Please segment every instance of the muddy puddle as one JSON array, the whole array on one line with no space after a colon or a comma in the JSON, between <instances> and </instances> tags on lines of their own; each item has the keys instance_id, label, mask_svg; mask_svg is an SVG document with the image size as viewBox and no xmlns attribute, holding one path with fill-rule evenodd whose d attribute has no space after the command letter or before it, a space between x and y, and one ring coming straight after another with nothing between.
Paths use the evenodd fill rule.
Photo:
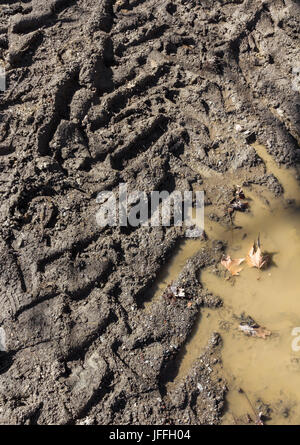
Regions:
<instances>
[{"instance_id":1,"label":"muddy puddle","mask_svg":"<svg viewBox=\"0 0 300 445\"><path fill-rule=\"evenodd\" d=\"M226 241L228 246L227 252L233 258L244 258L259 233L264 251L268 252L273 260L271 264L266 270L250 269L245 262L239 277L234 277L226 281L222 268L209 268L203 271L201 281L208 290L221 297L223 301L223 307L216 309L203 309L192 335L186 346L175 380L168 385L174 385L189 372L194 362L201 354L212 332L216 331L221 334L224 344L222 353L223 371L228 383L227 409L223 417L223 424L234 424L239 417L247 414L254 415L250 404L244 393L239 392L239 388L243 389L254 406L258 398L272 408L268 424L299 424L300 416L300 351L293 350L292 343L297 346L296 330L300 325L300 191L293 171L279 168L262 145L255 145L258 154L264 161L268 171L273 173L284 187L284 197L274 198L269 192L255 186L244 189L250 208L250 212L240 213L236 212L235 221L235 228L225 229L217 224L206 221L205 229L209 237ZM204 245L202 240L186 240L180 247L170 262L156 291L155 298L162 293L167 284L178 276L187 259L195 254ZM272 335L266 339L245 336L238 328L240 322L235 318L243 313L249 315L261 325L272 331ZM294 203L286 201L294 198Z\"/></svg>"}]
</instances>

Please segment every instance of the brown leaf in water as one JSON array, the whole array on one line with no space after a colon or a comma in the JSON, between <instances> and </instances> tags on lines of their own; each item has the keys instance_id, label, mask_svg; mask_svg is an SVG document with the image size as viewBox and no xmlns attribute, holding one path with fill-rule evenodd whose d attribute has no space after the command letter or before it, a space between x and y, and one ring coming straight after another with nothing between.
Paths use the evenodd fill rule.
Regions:
<instances>
[{"instance_id":1,"label":"brown leaf in water","mask_svg":"<svg viewBox=\"0 0 300 445\"><path fill-rule=\"evenodd\" d=\"M260 246L260 241L259 236L257 242L254 242L246 258L247 264L251 267L255 267L259 269L260 269L267 265L268 260L267 256L263 255Z\"/></svg>"},{"instance_id":2,"label":"brown leaf in water","mask_svg":"<svg viewBox=\"0 0 300 445\"><path fill-rule=\"evenodd\" d=\"M239 267L240 265L244 260L244 258L240 259L231 259L231 258L228 254L227 256L222 258L221 263L233 276L237 276L242 269L242 267Z\"/></svg>"},{"instance_id":3,"label":"brown leaf in water","mask_svg":"<svg viewBox=\"0 0 300 445\"><path fill-rule=\"evenodd\" d=\"M271 335L271 331L270 331L263 327L258 325L252 326L249 324L245 323L242 323L239 325L239 329L247 335L251 336L255 336L261 338L266 339L266 337Z\"/></svg>"},{"instance_id":4,"label":"brown leaf in water","mask_svg":"<svg viewBox=\"0 0 300 445\"><path fill-rule=\"evenodd\" d=\"M265 339L266 337L271 335L271 331L270 331L265 328L260 326L261 327L255 328L254 328L257 337Z\"/></svg>"}]
</instances>

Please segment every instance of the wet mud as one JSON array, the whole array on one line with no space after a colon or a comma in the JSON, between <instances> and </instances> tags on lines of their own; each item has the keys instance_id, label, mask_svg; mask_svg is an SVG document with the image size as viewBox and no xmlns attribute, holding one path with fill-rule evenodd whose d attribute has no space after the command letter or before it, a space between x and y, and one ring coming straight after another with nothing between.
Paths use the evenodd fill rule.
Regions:
<instances>
[{"instance_id":1,"label":"wet mud","mask_svg":"<svg viewBox=\"0 0 300 445\"><path fill-rule=\"evenodd\" d=\"M6 89L0 95L0 424L215 424L232 421L245 413L236 386L241 385L254 403L260 398L272 407L271 422L295 422L297 394L290 391L297 378L297 353L291 354L290 329L297 325L297 245L297 216L300 118L299 2L290 0L261 1L127 0L72 0L2 1L0 7L0 64L6 75ZM127 183L129 191L205 191L205 240L186 240L181 227L99 227L96 222L98 192L118 190L120 183ZM243 271L234 284L215 273L225 252L239 255L259 229L264 248L274 253L274 266L257 281L257 270ZM243 338L233 324L232 315L244 310L275 333L268 340ZM227 210L238 185L243 188L249 202L249 212L232 214ZM264 352L280 362L273 382L265 384L266 366ZM184 298L166 299L161 296L172 279L184 290ZM244 360L264 360L256 380L244 368ZM218 325L224 317L233 325L227 332ZM241 368L236 368L238 348L243 359ZM292 284L283 285L283 274Z\"/></svg>"}]
</instances>

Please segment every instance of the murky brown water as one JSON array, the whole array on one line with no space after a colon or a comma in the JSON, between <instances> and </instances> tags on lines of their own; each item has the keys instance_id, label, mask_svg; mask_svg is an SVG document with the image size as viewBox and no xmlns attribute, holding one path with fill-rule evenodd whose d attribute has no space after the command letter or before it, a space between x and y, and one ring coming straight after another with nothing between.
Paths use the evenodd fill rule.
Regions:
<instances>
[{"instance_id":1,"label":"murky brown water","mask_svg":"<svg viewBox=\"0 0 300 445\"><path fill-rule=\"evenodd\" d=\"M270 424L300 424L300 352L292 350L292 343L295 338L292 334L292 330L300 326L300 210L297 206L300 202L300 189L293 171L278 168L263 146L255 145L255 149L264 160L268 170L278 178L285 190L284 198L275 198L260 188L244 189L251 208L251 213L236 213L235 224L242 229L226 230L216 223L206 222L205 229L210 238L221 239L228 242L228 252L232 258L241 258L246 256L254 240L260 234L263 249L273 255L273 264L266 270L249 269L245 262L240 276L227 281L208 269L202 273L201 282L211 291L222 298L224 306L216 310L204 309L194 334L186 346L186 352L183 358L174 384L188 372L196 358L200 356L212 332L217 331L221 333L224 343L222 354L224 374L227 378L229 389L228 400L228 408L223 418L224 425L234 423L234 419L247 413L253 414L244 394L238 393L238 388L242 387L253 404L258 398L269 404L273 410ZM155 297L161 294L166 285L178 276L187 259L195 254L199 248L203 247L203 240L187 240L181 246L169 264L164 276L157 289ZM258 323L272 331L272 336L265 339L247 337L238 330L238 321L233 317L243 312L255 319ZM296 206L286 206L286 198L296 198Z\"/></svg>"}]
</instances>

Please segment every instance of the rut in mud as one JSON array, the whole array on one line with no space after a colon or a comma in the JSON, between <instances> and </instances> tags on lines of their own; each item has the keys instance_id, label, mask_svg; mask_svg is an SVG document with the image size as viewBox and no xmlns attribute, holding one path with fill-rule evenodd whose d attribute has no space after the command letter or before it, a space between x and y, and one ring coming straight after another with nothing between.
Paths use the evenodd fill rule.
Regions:
<instances>
[{"instance_id":1,"label":"rut in mud","mask_svg":"<svg viewBox=\"0 0 300 445\"><path fill-rule=\"evenodd\" d=\"M219 261L225 246L216 237L190 261L182 273L187 294L193 304L188 306L186 300L171 304L159 298L152 298L150 311L143 305L151 299L156 278L183 234L180 228L98 228L95 218L98 208L96 197L100 190L116 191L120 183L127 183L129 190L205 190L206 216L215 223L231 224L226 208L236 184L254 186L279 196L283 191L280 181L270 172L252 143L265 145L274 162L297 168L300 152L299 142L300 122L299 2L288 0L265 1L125 0L95 2L91 0L33 0L24 2L4 1L0 7L0 64L5 67L7 88L0 96L0 190L1 194L0 283L0 350L0 423L78 423L119 424L218 423L223 409L226 387L221 365L221 337L215 333L209 340L206 351L173 389L167 385L168 372L188 339L202 306L214 307L220 303L200 282L200 270Z\"/></svg>"}]
</instances>

